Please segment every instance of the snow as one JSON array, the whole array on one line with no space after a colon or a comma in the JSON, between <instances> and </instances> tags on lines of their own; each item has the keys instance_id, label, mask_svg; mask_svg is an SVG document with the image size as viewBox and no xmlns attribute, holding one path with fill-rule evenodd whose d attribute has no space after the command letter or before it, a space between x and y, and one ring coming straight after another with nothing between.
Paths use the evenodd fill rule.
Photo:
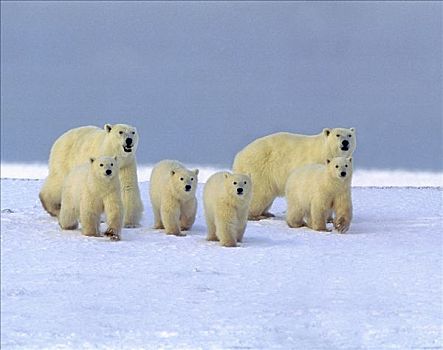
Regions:
<instances>
[{"instance_id":1,"label":"snow","mask_svg":"<svg viewBox=\"0 0 443 350\"><path fill-rule=\"evenodd\" d=\"M141 189L146 212L140 228L123 230L121 242L111 242L105 238L84 237L77 231L62 231L55 220L45 213L37 199L43 180L1 179L1 349L320 349L443 349L442 225L442 187L413 188L397 187L393 188L353 187L354 219L347 235L318 233L305 228L289 229L284 220L286 206L283 199L278 199L273 206L275 218L258 222L248 222L244 243L238 248L224 248L207 241L201 201L203 184L199 184L198 197L200 205L195 226L186 237L167 236L161 231L151 229L152 214L148 196L148 184L143 177Z\"/></svg>"}]
</instances>

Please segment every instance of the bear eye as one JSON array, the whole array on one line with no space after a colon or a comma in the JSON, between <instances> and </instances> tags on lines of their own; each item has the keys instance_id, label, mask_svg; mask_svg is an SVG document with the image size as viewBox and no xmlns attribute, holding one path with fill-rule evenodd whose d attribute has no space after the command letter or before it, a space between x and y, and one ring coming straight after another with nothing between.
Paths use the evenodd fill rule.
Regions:
<instances>
[{"instance_id":1,"label":"bear eye","mask_svg":"<svg viewBox=\"0 0 443 350\"><path fill-rule=\"evenodd\" d=\"M111 163L111 166L113 166L113 163Z\"/></svg>"},{"instance_id":2,"label":"bear eye","mask_svg":"<svg viewBox=\"0 0 443 350\"><path fill-rule=\"evenodd\" d=\"M337 170L339 167L337 164L336 166Z\"/></svg>"},{"instance_id":3,"label":"bear eye","mask_svg":"<svg viewBox=\"0 0 443 350\"><path fill-rule=\"evenodd\" d=\"M237 185L237 182L233 182L234 185Z\"/></svg>"},{"instance_id":4,"label":"bear eye","mask_svg":"<svg viewBox=\"0 0 443 350\"><path fill-rule=\"evenodd\" d=\"M191 181L195 180L193 179L195 178L191 177Z\"/></svg>"},{"instance_id":5,"label":"bear eye","mask_svg":"<svg viewBox=\"0 0 443 350\"><path fill-rule=\"evenodd\" d=\"M348 165L345 165L345 167L348 167Z\"/></svg>"},{"instance_id":6,"label":"bear eye","mask_svg":"<svg viewBox=\"0 0 443 350\"><path fill-rule=\"evenodd\" d=\"M348 137L352 137L351 133L349 136L348 134Z\"/></svg>"},{"instance_id":7,"label":"bear eye","mask_svg":"<svg viewBox=\"0 0 443 350\"><path fill-rule=\"evenodd\" d=\"M244 182L245 186L247 183L245 180Z\"/></svg>"},{"instance_id":8,"label":"bear eye","mask_svg":"<svg viewBox=\"0 0 443 350\"><path fill-rule=\"evenodd\" d=\"M180 180L183 181L184 179L185 178L181 177Z\"/></svg>"},{"instance_id":9,"label":"bear eye","mask_svg":"<svg viewBox=\"0 0 443 350\"><path fill-rule=\"evenodd\" d=\"M337 133L336 137L340 137L339 133L338 135Z\"/></svg>"},{"instance_id":10,"label":"bear eye","mask_svg":"<svg viewBox=\"0 0 443 350\"><path fill-rule=\"evenodd\" d=\"M103 167L103 164L100 164L100 167Z\"/></svg>"},{"instance_id":11,"label":"bear eye","mask_svg":"<svg viewBox=\"0 0 443 350\"><path fill-rule=\"evenodd\" d=\"M119 134L122 135L123 133L123 131L119 131Z\"/></svg>"},{"instance_id":12,"label":"bear eye","mask_svg":"<svg viewBox=\"0 0 443 350\"><path fill-rule=\"evenodd\" d=\"M135 135L135 131L130 132L134 135Z\"/></svg>"}]
</instances>

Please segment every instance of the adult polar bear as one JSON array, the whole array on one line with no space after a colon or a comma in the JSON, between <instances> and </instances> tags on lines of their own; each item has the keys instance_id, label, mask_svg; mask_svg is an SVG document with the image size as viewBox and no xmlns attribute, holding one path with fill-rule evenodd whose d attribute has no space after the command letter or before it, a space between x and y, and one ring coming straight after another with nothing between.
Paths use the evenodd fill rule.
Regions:
<instances>
[{"instance_id":1,"label":"adult polar bear","mask_svg":"<svg viewBox=\"0 0 443 350\"><path fill-rule=\"evenodd\" d=\"M292 169L311 163L324 163L326 159L338 157L350 157L356 148L356 133L355 128L326 128L319 134L310 136L283 132L272 134L258 139L249 144L236 155L233 165L233 171L237 173L250 174L253 186L252 191L252 199L249 212L249 220L258 220L273 216L268 210L277 196L284 196L286 181Z\"/></svg>"},{"instance_id":2,"label":"adult polar bear","mask_svg":"<svg viewBox=\"0 0 443 350\"><path fill-rule=\"evenodd\" d=\"M43 206L51 215L58 216L60 211L62 186L66 175L76 166L88 162L90 158L97 158L101 156L118 156L119 172L124 212L124 227L135 227L139 226L143 210L138 183L135 153L138 145L138 134L136 128L125 124L106 124L103 129L93 126L85 126L69 130L57 139L51 149L49 163L49 174L44 184L39 196Z\"/></svg>"}]
</instances>

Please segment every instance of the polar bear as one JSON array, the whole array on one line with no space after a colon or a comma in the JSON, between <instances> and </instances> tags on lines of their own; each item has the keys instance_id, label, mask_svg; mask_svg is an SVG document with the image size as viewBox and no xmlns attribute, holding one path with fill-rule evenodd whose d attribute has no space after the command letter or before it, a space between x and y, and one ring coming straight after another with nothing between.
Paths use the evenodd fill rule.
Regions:
<instances>
[{"instance_id":1,"label":"polar bear","mask_svg":"<svg viewBox=\"0 0 443 350\"><path fill-rule=\"evenodd\" d=\"M156 164L152 171L150 179L150 188L149 192L154 216L154 229L165 229L166 234L171 234L179 236L183 236L187 235L183 231L189 230L192 226L195 220L197 207L196 193L199 169L192 170L188 170L184 165L177 161L173 160L163 160Z\"/></svg>"},{"instance_id":2,"label":"polar bear","mask_svg":"<svg viewBox=\"0 0 443 350\"><path fill-rule=\"evenodd\" d=\"M253 182L253 195L249 215L249 220L258 220L274 216L269 211L276 196L284 196L285 186L288 176L292 169L311 163L323 163L325 159L341 156L348 157L354 152L356 145L356 128L347 129L343 128L325 128L320 134L311 136L302 135L283 132L269 135L258 139L249 144L236 155L233 164L233 172L250 174Z\"/></svg>"},{"instance_id":3,"label":"polar bear","mask_svg":"<svg viewBox=\"0 0 443 350\"><path fill-rule=\"evenodd\" d=\"M118 176L119 169L117 157L109 157L103 156L96 159L91 158L88 163L73 168L66 178L62 187L61 204L61 209L58 217L59 223L62 229L70 230L78 228L78 220L80 220L83 235L90 236L99 236L100 215L105 212L108 228L105 233L112 240L120 240L123 217L123 205L121 194L120 182Z\"/></svg>"},{"instance_id":4,"label":"polar bear","mask_svg":"<svg viewBox=\"0 0 443 350\"><path fill-rule=\"evenodd\" d=\"M237 242L241 242L246 228L248 215L249 206L251 201L251 180L248 175L238 174L234 174L227 172L219 172L214 174L208 179L204 189L203 197L204 201L205 216L208 230L207 241L220 241L220 244L226 247L235 247Z\"/></svg>"},{"instance_id":5,"label":"polar bear","mask_svg":"<svg viewBox=\"0 0 443 350\"><path fill-rule=\"evenodd\" d=\"M352 203L351 192L352 170L352 157L337 157L330 160L326 160L325 164L310 164L294 169L289 176L286 186L285 193L288 205L286 221L290 227L300 227L306 224L311 229L319 231L331 231L326 228L326 221L335 213L334 226L338 232L343 233L349 229L352 218Z\"/></svg>"},{"instance_id":6,"label":"polar bear","mask_svg":"<svg viewBox=\"0 0 443 350\"><path fill-rule=\"evenodd\" d=\"M60 136L55 142L51 150L49 162L49 174L39 195L40 199L45 210L53 216L58 216L60 210L62 185L67 174L76 166L87 162L91 157L96 158L100 156L117 156L120 169L119 176L121 186L123 203L125 211L124 222L124 227L135 227L139 226L143 210L138 183L135 153L138 145L138 134L136 128L129 125L121 124L110 125L106 124L103 129L92 126L88 126L72 129Z\"/></svg>"}]
</instances>

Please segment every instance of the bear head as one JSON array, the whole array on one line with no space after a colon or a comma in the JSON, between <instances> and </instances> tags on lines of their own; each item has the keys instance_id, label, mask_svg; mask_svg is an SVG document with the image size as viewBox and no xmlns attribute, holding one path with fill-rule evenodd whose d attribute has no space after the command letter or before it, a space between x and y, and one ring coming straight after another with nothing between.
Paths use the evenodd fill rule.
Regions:
<instances>
[{"instance_id":1,"label":"bear head","mask_svg":"<svg viewBox=\"0 0 443 350\"><path fill-rule=\"evenodd\" d=\"M224 173L225 181L224 180L225 189L229 196L233 196L241 200L248 200L251 196L251 180L250 176L242 174L232 174L227 172Z\"/></svg>"},{"instance_id":2,"label":"bear head","mask_svg":"<svg viewBox=\"0 0 443 350\"><path fill-rule=\"evenodd\" d=\"M112 152L111 154L115 154L119 157L125 157L134 156L137 149L139 138L136 128L132 126L124 124L105 124L104 129L107 134L105 141L106 143L104 151L107 153Z\"/></svg>"},{"instance_id":3,"label":"bear head","mask_svg":"<svg viewBox=\"0 0 443 350\"><path fill-rule=\"evenodd\" d=\"M331 129L326 127L323 131L323 136L325 139L328 151L328 155L331 157L348 157L352 155L356 147L356 132L355 128L345 129L347 128L335 128Z\"/></svg>"},{"instance_id":4,"label":"bear head","mask_svg":"<svg viewBox=\"0 0 443 350\"><path fill-rule=\"evenodd\" d=\"M344 181L350 181L352 177L353 170L352 163L352 157L336 157L331 159L327 159L326 162L327 171L330 177Z\"/></svg>"},{"instance_id":5,"label":"bear head","mask_svg":"<svg viewBox=\"0 0 443 350\"><path fill-rule=\"evenodd\" d=\"M90 158L91 169L95 177L106 180L106 181L110 181L117 176L118 178L118 168L119 170L118 164L117 157L102 156L97 158Z\"/></svg>"},{"instance_id":6,"label":"bear head","mask_svg":"<svg viewBox=\"0 0 443 350\"><path fill-rule=\"evenodd\" d=\"M199 170L197 169L193 170L189 170L184 168L177 168L170 171L170 185L172 190L175 195L181 198L194 197L196 190L198 182L198 176Z\"/></svg>"}]
</instances>

